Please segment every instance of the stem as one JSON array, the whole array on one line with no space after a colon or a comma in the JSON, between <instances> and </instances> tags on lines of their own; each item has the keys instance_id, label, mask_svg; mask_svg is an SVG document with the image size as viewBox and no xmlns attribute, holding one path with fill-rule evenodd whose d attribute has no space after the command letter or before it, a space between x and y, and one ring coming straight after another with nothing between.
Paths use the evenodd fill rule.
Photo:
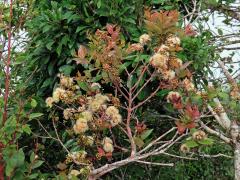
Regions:
<instances>
[{"instance_id":1,"label":"stem","mask_svg":"<svg viewBox=\"0 0 240 180\"><path fill-rule=\"evenodd\" d=\"M10 72L11 56L11 39L12 35L11 28L11 22L13 14L12 9L12 0L10 0L10 20L9 24L8 39L8 56L6 64L6 73L5 86L4 103L4 109L2 121L2 125L3 127L7 119L8 114L7 113L7 107L9 95L10 78Z\"/></svg>"},{"instance_id":2,"label":"stem","mask_svg":"<svg viewBox=\"0 0 240 180\"><path fill-rule=\"evenodd\" d=\"M240 144L238 141L235 145L234 158L234 164L235 176L235 180L239 180L240 178Z\"/></svg>"}]
</instances>

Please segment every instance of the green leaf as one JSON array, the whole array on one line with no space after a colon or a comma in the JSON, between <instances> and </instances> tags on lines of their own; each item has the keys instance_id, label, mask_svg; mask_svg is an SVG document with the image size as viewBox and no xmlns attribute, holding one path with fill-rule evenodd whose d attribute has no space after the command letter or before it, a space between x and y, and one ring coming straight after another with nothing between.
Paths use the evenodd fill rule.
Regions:
<instances>
[{"instance_id":1,"label":"green leaf","mask_svg":"<svg viewBox=\"0 0 240 180\"><path fill-rule=\"evenodd\" d=\"M214 142L214 140L209 138L206 138L197 142L200 144L205 145L212 145Z\"/></svg>"},{"instance_id":2,"label":"green leaf","mask_svg":"<svg viewBox=\"0 0 240 180\"><path fill-rule=\"evenodd\" d=\"M170 90L164 89L159 91L156 93L156 96L163 98L165 96L170 92Z\"/></svg>"},{"instance_id":3,"label":"green leaf","mask_svg":"<svg viewBox=\"0 0 240 180\"><path fill-rule=\"evenodd\" d=\"M64 75L69 76L74 68L73 66L69 65L64 65L60 67L59 70L60 72L66 74Z\"/></svg>"},{"instance_id":4,"label":"green leaf","mask_svg":"<svg viewBox=\"0 0 240 180\"><path fill-rule=\"evenodd\" d=\"M35 99L31 99L31 105L34 109L37 105L37 101Z\"/></svg>"},{"instance_id":5,"label":"green leaf","mask_svg":"<svg viewBox=\"0 0 240 180\"><path fill-rule=\"evenodd\" d=\"M43 116L43 113L33 113L29 115L29 120L30 120Z\"/></svg>"},{"instance_id":6,"label":"green leaf","mask_svg":"<svg viewBox=\"0 0 240 180\"><path fill-rule=\"evenodd\" d=\"M217 30L219 35L222 36L223 35L223 31L220 29Z\"/></svg>"},{"instance_id":7,"label":"green leaf","mask_svg":"<svg viewBox=\"0 0 240 180\"><path fill-rule=\"evenodd\" d=\"M30 156L30 162L33 162L35 158L35 153L33 151Z\"/></svg>"},{"instance_id":8,"label":"green leaf","mask_svg":"<svg viewBox=\"0 0 240 180\"><path fill-rule=\"evenodd\" d=\"M31 175L27 177L30 179L36 179L37 178L39 174L37 173L33 173L35 174L31 174Z\"/></svg>"},{"instance_id":9,"label":"green leaf","mask_svg":"<svg viewBox=\"0 0 240 180\"><path fill-rule=\"evenodd\" d=\"M198 146L198 144L193 140L188 140L188 142L187 140L185 144L190 148L193 148Z\"/></svg>"},{"instance_id":10,"label":"green leaf","mask_svg":"<svg viewBox=\"0 0 240 180\"><path fill-rule=\"evenodd\" d=\"M27 124L23 125L22 128L23 132L27 133L29 136L31 133L31 129L29 125Z\"/></svg>"},{"instance_id":11,"label":"green leaf","mask_svg":"<svg viewBox=\"0 0 240 180\"><path fill-rule=\"evenodd\" d=\"M101 0L98 0L97 4L97 8L101 8Z\"/></svg>"},{"instance_id":12,"label":"green leaf","mask_svg":"<svg viewBox=\"0 0 240 180\"><path fill-rule=\"evenodd\" d=\"M32 169L34 169L39 167L45 162L43 161L39 160L37 161L33 164Z\"/></svg>"},{"instance_id":13,"label":"green leaf","mask_svg":"<svg viewBox=\"0 0 240 180\"><path fill-rule=\"evenodd\" d=\"M49 50L53 49L52 48L53 43L54 45L54 41L50 41L50 42L46 44L46 48Z\"/></svg>"},{"instance_id":14,"label":"green leaf","mask_svg":"<svg viewBox=\"0 0 240 180\"><path fill-rule=\"evenodd\" d=\"M140 135L142 136L140 136L142 140L144 140L152 133L153 129L148 129L150 130L146 130Z\"/></svg>"},{"instance_id":15,"label":"green leaf","mask_svg":"<svg viewBox=\"0 0 240 180\"><path fill-rule=\"evenodd\" d=\"M144 143L142 139L138 137L134 137L134 141L136 145L140 148L144 146Z\"/></svg>"},{"instance_id":16,"label":"green leaf","mask_svg":"<svg viewBox=\"0 0 240 180\"><path fill-rule=\"evenodd\" d=\"M78 82L80 81L77 82L81 89L85 90L83 91L88 91L88 86L86 82Z\"/></svg>"}]
</instances>

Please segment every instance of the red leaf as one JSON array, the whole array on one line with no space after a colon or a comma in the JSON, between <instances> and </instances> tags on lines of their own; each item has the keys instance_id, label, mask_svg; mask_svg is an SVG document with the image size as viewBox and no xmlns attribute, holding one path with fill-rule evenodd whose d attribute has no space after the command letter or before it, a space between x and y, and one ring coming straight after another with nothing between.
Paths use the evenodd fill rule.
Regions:
<instances>
[{"instance_id":1,"label":"red leaf","mask_svg":"<svg viewBox=\"0 0 240 180\"><path fill-rule=\"evenodd\" d=\"M81 45L80 44L78 51L78 56L80 59L84 59L87 54L87 48L85 46Z\"/></svg>"},{"instance_id":2,"label":"red leaf","mask_svg":"<svg viewBox=\"0 0 240 180\"><path fill-rule=\"evenodd\" d=\"M184 133L186 129L186 125L182 123L179 121L176 122L176 123L178 131L179 134L183 134Z\"/></svg>"},{"instance_id":3,"label":"red leaf","mask_svg":"<svg viewBox=\"0 0 240 180\"><path fill-rule=\"evenodd\" d=\"M190 123L185 126L190 129L197 127L195 126L197 125L193 122Z\"/></svg>"},{"instance_id":4,"label":"red leaf","mask_svg":"<svg viewBox=\"0 0 240 180\"><path fill-rule=\"evenodd\" d=\"M105 154L106 158L109 160L113 159L112 158L112 154L113 153L109 152Z\"/></svg>"},{"instance_id":5,"label":"red leaf","mask_svg":"<svg viewBox=\"0 0 240 180\"><path fill-rule=\"evenodd\" d=\"M105 156L105 152L102 148L98 147L97 150L98 148L98 153L100 157L101 157Z\"/></svg>"},{"instance_id":6,"label":"red leaf","mask_svg":"<svg viewBox=\"0 0 240 180\"><path fill-rule=\"evenodd\" d=\"M109 34L113 34L114 30L114 26L109 24L107 24L106 27Z\"/></svg>"},{"instance_id":7,"label":"red leaf","mask_svg":"<svg viewBox=\"0 0 240 180\"><path fill-rule=\"evenodd\" d=\"M197 34L195 30L194 30L190 24L188 24L185 28L185 34L188 36L195 36Z\"/></svg>"}]
</instances>

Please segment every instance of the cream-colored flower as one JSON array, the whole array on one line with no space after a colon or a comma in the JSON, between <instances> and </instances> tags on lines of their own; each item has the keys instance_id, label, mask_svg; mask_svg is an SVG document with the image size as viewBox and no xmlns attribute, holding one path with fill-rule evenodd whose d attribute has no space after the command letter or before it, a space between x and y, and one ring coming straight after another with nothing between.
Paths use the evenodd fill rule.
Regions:
<instances>
[{"instance_id":1,"label":"cream-colored flower","mask_svg":"<svg viewBox=\"0 0 240 180\"><path fill-rule=\"evenodd\" d=\"M158 53L155 54L151 57L150 62L153 67L164 69L167 69L168 57L168 56Z\"/></svg>"},{"instance_id":2,"label":"cream-colored flower","mask_svg":"<svg viewBox=\"0 0 240 180\"><path fill-rule=\"evenodd\" d=\"M201 140L205 139L206 137L206 133L204 131L200 130L197 131L192 134L193 139L198 141Z\"/></svg>"},{"instance_id":3,"label":"cream-colored flower","mask_svg":"<svg viewBox=\"0 0 240 180\"><path fill-rule=\"evenodd\" d=\"M168 53L169 49L169 47L163 44L163 46L162 44L158 50L158 52L164 53Z\"/></svg>"},{"instance_id":4,"label":"cream-colored flower","mask_svg":"<svg viewBox=\"0 0 240 180\"><path fill-rule=\"evenodd\" d=\"M80 175L80 171L76 170L72 169L74 170L70 170L72 171L69 173L70 180L72 177L73 176L78 177L76 176Z\"/></svg>"},{"instance_id":5,"label":"cream-colored flower","mask_svg":"<svg viewBox=\"0 0 240 180\"><path fill-rule=\"evenodd\" d=\"M122 122L122 116L120 114L116 114L112 116L111 121L110 121L112 126L115 126Z\"/></svg>"},{"instance_id":6,"label":"cream-colored flower","mask_svg":"<svg viewBox=\"0 0 240 180\"><path fill-rule=\"evenodd\" d=\"M89 107L91 111L95 112L99 110L102 105L103 105L108 101L110 101L108 97L109 96L107 96L100 94L96 94L94 98L95 99L89 99Z\"/></svg>"},{"instance_id":7,"label":"cream-colored flower","mask_svg":"<svg viewBox=\"0 0 240 180\"><path fill-rule=\"evenodd\" d=\"M86 119L87 121L91 121L93 117L93 116L92 112L88 111L85 111L81 113L81 114L85 120Z\"/></svg>"},{"instance_id":8,"label":"cream-colored flower","mask_svg":"<svg viewBox=\"0 0 240 180\"><path fill-rule=\"evenodd\" d=\"M72 87L73 85L73 78L69 77L68 77L61 75L60 78L60 84L65 87L68 88Z\"/></svg>"},{"instance_id":9,"label":"cream-colored flower","mask_svg":"<svg viewBox=\"0 0 240 180\"><path fill-rule=\"evenodd\" d=\"M78 134L86 132L89 128L87 122L87 120L83 118L79 118L76 122L76 123L73 128L75 133Z\"/></svg>"},{"instance_id":10,"label":"cream-colored flower","mask_svg":"<svg viewBox=\"0 0 240 180\"><path fill-rule=\"evenodd\" d=\"M53 93L53 98L54 102L57 102L55 103L59 102L59 100L66 96L66 91L64 89L60 88L56 88Z\"/></svg>"},{"instance_id":11,"label":"cream-colored flower","mask_svg":"<svg viewBox=\"0 0 240 180\"><path fill-rule=\"evenodd\" d=\"M113 142L109 137L105 137L103 140L103 143L102 141L104 151L108 153L109 152L113 152L114 148L113 146Z\"/></svg>"},{"instance_id":12,"label":"cream-colored flower","mask_svg":"<svg viewBox=\"0 0 240 180\"><path fill-rule=\"evenodd\" d=\"M119 110L114 106L109 106L106 110L106 114L109 116L113 116L114 114L118 114L119 112Z\"/></svg>"},{"instance_id":13,"label":"cream-colored flower","mask_svg":"<svg viewBox=\"0 0 240 180\"><path fill-rule=\"evenodd\" d=\"M91 136L87 136L85 137L86 139L86 143L88 146L92 146L94 143L94 138Z\"/></svg>"},{"instance_id":14,"label":"cream-colored flower","mask_svg":"<svg viewBox=\"0 0 240 180\"><path fill-rule=\"evenodd\" d=\"M151 37L147 34L144 34L140 36L139 40L140 44L144 45L150 42L151 41Z\"/></svg>"},{"instance_id":15,"label":"cream-colored flower","mask_svg":"<svg viewBox=\"0 0 240 180\"><path fill-rule=\"evenodd\" d=\"M53 106L54 100L52 97L48 97L45 102L46 102L47 107L51 107L50 108Z\"/></svg>"},{"instance_id":16,"label":"cream-colored flower","mask_svg":"<svg viewBox=\"0 0 240 180\"><path fill-rule=\"evenodd\" d=\"M188 91L194 91L195 90L195 86L194 85L189 79L185 78L182 83L183 83L184 88Z\"/></svg>"},{"instance_id":17,"label":"cream-colored flower","mask_svg":"<svg viewBox=\"0 0 240 180\"><path fill-rule=\"evenodd\" d=\"M166 41L166 44L171 47L175 47L176 45L179 46L181 42L179 37L175 36L176 35L172 35L168 37Z\"/></svg>"},{"instance_id":18,"label":"cream-colored flower","mask_svg":"<svg viewBox=\"0 0 240 180\"><path fill-rule=\"evenodd\" d=\"M122 121L122 117L119 113L119 110L114 106L109 106L106 110L106 114L111 117L111 120L110 121L112 126L116 126L118 124Z\"/></svg>"},{"instance_id":19,"label":"cream-colored flower","mask_svg":"<svg viewBox=\"0 0 240 180\"><path fill-rule=\"evenodd\" d=\"M63 113L64 119L68 120L68 119L72 118L73 114L74 111L76 111L72 108L66 108L68 109L64 109Z\"/></svg>"},{"instance_id":20,"label":"cream-colored flower","mask_svg":"<svg viewBox=\"0 0 240 180\"><path fill-rule=\"evenodd\" d=\"M166 98L168 103L171 102L172 102L173 98L177 98L177 99L182 96L177 92L172 91L168 93L167 98Z\"/></svg>"},{"instance_id":21,"label":"cream-colored flower","mask_svg":"<svg viewBox=\"0 0 240 180\"><path fill-rule=\"evenodd\" d=\"M191 150L190 149L186 144L182 144L180 148L180 149L183 153L187 153Z\"/></svg>"},{"instance_id":22,"label":"cream-colored flower","mask_svg":"<svg viewBox=\"0 0 240 180\"><path fill-rule=\"evenodd\" d=\"M175 78L175 72L172 70L166 70L168 71L163 71L162 73L164 81L165 80L171 80Z\"/></svg>"},{"instance_id":23,"label":"cream-colored flower","mask_svg":"<svg viewBox=\"0 0 240 180\"><path fill-rule=\"evenodd\" d=\"M110 100L108 97L108 96L100 94L96 94L95 96L95 100L99 101L102 105L103 104L107 102L107 101L111 101Z\"/></svg>"},{"instance_id":24,"label":"cream-colored flower","mask_svg":"<svg viewBox=\"0 0 240 180\"><path fill-rule=\"evenodd\" d=\"M102 86L98 83L92 83L91 86L91 88L96 89L100 89L101 87Z\"/></svg>"},{"instance_id":25,"label":"cream-colored flower","mask_svg":"<svg viewBox=\"0 0 240 180\"><path fill-rule=\"evenodd\" d=\"M177 58L175 58L175 59L178 64L180 68L182 65L183 64L181 59Z\"/></svg>"}]
</instances>

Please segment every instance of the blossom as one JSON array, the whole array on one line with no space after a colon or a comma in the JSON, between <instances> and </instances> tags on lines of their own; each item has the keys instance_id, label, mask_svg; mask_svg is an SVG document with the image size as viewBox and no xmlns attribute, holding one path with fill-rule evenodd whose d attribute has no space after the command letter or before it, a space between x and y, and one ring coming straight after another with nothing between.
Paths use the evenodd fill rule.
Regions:
<instances>
[{"instance_id":1,"label":"blossom","mask_svg":"<svg viewBox=\"0 0 240 180\"><path fill-rule=\"evenodd\" d=\"M128 47L126 51L128 52L126 53L131 53L137 51L143 51L144 48L142 44L138 43L133 43L135 44L132 44Z\"/></svg>"},{"instance_id":2,"label":"blossom","mask_svg":"<svg viewBox=\"0 0 240 180\"><path fill-rule=\"evenodd\" d=\"M102 86L98 83L92 83L91 86L92 89L100 89L101 87Z\"/></svg>"},{"instance_id":3,"label":"blossom","mask_svg":"<svg viewBox=\"0 0 240 180\"><path fill-rule=\"evenodd\" d=\"M172 58L171 58L169 62L170 66L173 68L180 68L182 65L182 60L178 58L174 58L176 57Z\"/></svg>"},{"instance_id":4,"label":"blossom","mask_svg":"<svg viewBox=\"0 0 240 180\"><path fill-rule=\"evenodd\" d=\"M64 76L62 75L60 75L60 84L65 87L68 88L72 87L73 85L73 78Z\"/></svg>"},{"instance_id":5,"label":"blossom","mask_svg":"<svg viewBox=\"0 0 240 180\"><path fill-rule=\"evenodd\" d=\"M182 83L183 83L183 85L187 91L193 91L195 88L194 84L189 80L190 79L185 78Z\"/></svg>"},{"instance_id":6,"label":"blossom","mask_svg":"<svg viewBox=\"0 0 240 180\"><path fill-rule=\"evenodd\" d=\"M164 69L167 69L168 56L158 53L155 54L151 57L150 62L153 67Z\"/></svg>"},{"instance_id":7,"label":"blossom","mask_svg":"<svg viewBox=\"0 0 240 180\"><path fill-rule=\"evenodd\" d=\"M192 134L193 139L198 141L201 140L205 139L206 137L206 133L204 131L200 130L197 131Z\"/></svg>"},{"instance_id":8,"label":"blossom","mask_svg":"<svg viewBox=\"0 0 240 180\"><path fill-rule=\"evenodd\" d=\"M181 97L181 95L177 92L171 91L170 93L169 91L167 98L167 102L172 102L176 99L182 98Z\"/></svg>"},{"instance_id":9,"label":"blossom","mask_svg":"<svg viewBox=\"0 0 240 180\"><path fill-rule=\"evenodd\" d=\"M110 116L114 116L112 115L117 114L119 113L119 110L114 106L109 106L106 110L106 114Z\"/></svg>"},{"instance_id":10,"label":"blossom","mask_svg":"<svg viewBox=\"0 0 240 180\"><path fill-rule=\"evenodd\" d=\"M91 136L86 136L86 143L88 146L92 146L94 142L94 138Z\"/></svg>"},{"instance_id":11,"label":"blossom","mask_svg":"<svg viewBox=\"0 0 240 180\"><path fill-rule=\"evenodd\" d=\"M116 126L118 124L122 122L122 116L119 114L115 114L117 115L113 115L111 119L111 124L112 126Z\"/></svg>"},{"instance_id":12,"label":"blossom","mask_svg":"<svg viewBox=\"0 0 240 180\"><path fill-rule=\"evenodd\" d=\"M105 101L110 101L108 97L109 96L107 96L100 94L96 94L94 98L95 99L89 99L89 107L91 111L95 112L99 110L101 106L105 104L107 102Z\"/></svg>"},{"instance_id":13,"label":"blossom","mask_svg":"<svg viewBox=\"0 0 240 180\"><path fill-rule=\"evenodd\" d=\"M54 100L52 97L48 97L45 102L46 102L47 107L50 107L51 108L53 104Z\"/></svg>"},{"instance_id":14,"label":"blossom","mask_svg":"<svg viewBox=\"0 0 240 180\"><path fill-rule=\"evenodd\" d=\"M180 46L181 41L180 40L177 36L173 35L169 36L166 40L166 44L171 47Z\"/></svg>"},{"instance_id":15,"label":"blossom","mask_svg":"<svg viewBox=\"0 0 240 180\"><path fill-rule=\"evenodd\" d=\"M186 144L182 144L180 148L180 149L183 153L187 153L191 150L190 149Z\"/></svg>"},{"instance_id":16,"label":"blossom","mask_svg":"<svg viewBox=\"0 0 240 180\"><path fill-rule=\"evenodd\" d=\"M53 93L53 98L54 102L57 102L55 103L60 102L58 101L64 97L66 97L66 91L64 89L60 88L56 88Z\"/></svg>"},{"instance_id":17,"label":"blossom","mask_svg":"<svg viewBox=\"0 0 240 180\"><path fill-rule=\"evenodd\" d=\"M175 78L175 72L172 70L166 70L168 71L164 71L163 74L163 79L166 80L171 80Z\"/></svg>"},{"instance_id":18,"label":"blossom","mask_svg":"<svg viewBox=\"0 0 240 180\"><path fill-rule=\"evenodd\" d=\"M111 121L110 121L112 126L116 126L118 124L122 121L122 117L119 113L119 110L114 106L109 106L106 110L106 114L111 117Z\"/></svg>"},{"instance_id":19,"label":"blossom","mask_svg":"<svg viewBox=\"0 0 240 180\"><path fill-rule=\"evenodd\" d=\"M140 36L139 40L140 44L144 45L151 41L151 39L149 35L148 34L144 34Z\"/></svg>"},{"instance_id":20,"label":"blossom","mask_svg":"<svg viewBox=\"0 0 240 180\"><path fill-rule=\"evenodd\" d=\"M80 171L76 170L72 169L74 170L71 170L70 174L69 172L69 179L72 179L72 175L73 176L77 177L80 173Z\"/></svg>"},{"instance_id":21,"label":"blossom","mask_svg":"<svg viewBox=\"0 0 240 180\"><path fill-rule=\"evenodd\" d=\"M169 53L166 51L169 51L169 47L163 44L163 46L162 44L158 50L158 52L162 52Z\"/></svg>"},{"instance_id":22,"label":"blossom","mask_svg":"<svg viewBox=\"0 0 240 180\"><path fill-rule=\"evenodd\" d=\"M79 118L76 122L76 123L73 128L75 133L78 134L86 132L89 128L87 122L87 120L83 118Z\"/></svg>"},{"instance_id":23,"label":"blossom","mask_svg":"<svg viewBox=\"0 0 240 180\"><path fill-rule=\"evenodd\" d=\"M86 118L87 121L91 121L93 117L93 116L92 112L88 111L83 111L81 114L85 120Z\"/></svg>"},{"instance_id":24,"label":"blossom","mask_svg":"<svg viewBox=\"0 0 240 180\"><path fill-rule=\"evenodd\" d=\"M114 148L113 147L113 142L109 137L105 137L103 140L103 143L102 141L104 151L108 153L111 152L113 152Z\"/></svg>"},{"instance_id":25,"label":"blossom","mask_svg":"<svg viewBox=\"0 0 240 180\"><path fill-rule=\"evenodd\" d=\"M74 109L72 108L66 108L68 109L64 109L63 113L64 119L68 120L69 119L73 116L73 113Z\"/></svg>"}]
</instances>

